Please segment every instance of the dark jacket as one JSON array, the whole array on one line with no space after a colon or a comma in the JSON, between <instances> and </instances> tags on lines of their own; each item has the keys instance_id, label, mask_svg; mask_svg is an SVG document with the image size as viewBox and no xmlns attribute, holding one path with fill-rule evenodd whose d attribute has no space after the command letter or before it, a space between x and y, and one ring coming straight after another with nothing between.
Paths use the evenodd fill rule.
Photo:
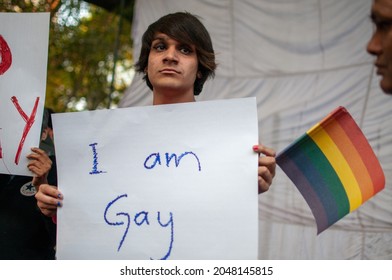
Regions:
<instances>
[{"instance_id":1,"label":"dark jacket","mask_svg":"<svg viewBox=\"0 0 392 280\"><path fill-rule=\"evenodd\" d=\"M35 188L31 185L32 177L24 176L15 176L0 174L0 259L6 260L21 259L27 260L30 259L55 259L56 225L52 222L51 218L45 217L39 210L35 197ZM49 184L53 185L57 185L57 181L55 163L55 159L51 158L53 162L52 168L48 177Z\"/></svg>"}]
</instances>

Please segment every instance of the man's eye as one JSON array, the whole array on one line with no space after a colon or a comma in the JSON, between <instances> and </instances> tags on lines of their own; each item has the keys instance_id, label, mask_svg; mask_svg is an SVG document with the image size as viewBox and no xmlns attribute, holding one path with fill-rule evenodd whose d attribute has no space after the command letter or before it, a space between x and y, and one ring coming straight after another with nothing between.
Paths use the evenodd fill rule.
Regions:
<instances>
[{"instance_id":1,"label":"man's eye","mask_svg":"<svg viewBox=\"0 0 392 280\"><path fill-rule=\"evenodd\" d=\"M165 49L165 45L163 44L158 44L153 47L153 48L158 51L163 51Z\"/></svg>"},{"instance_id":2,"label":"man's eye","mask_svg":"<svg viewBox=\"0 0 392 280\"><path fill-rule=\"evenodd\" d=\"M192 49L188 47L181 47L180 50L183 54L188 54L192 53Z\"/></svg>"},{"instance_id":3,"label":"man's eye","mask_svg":"<svg viewBox=\"0 0 392 280\"><path fill-rule=\"evenodd\" d=\"M377 29L381 31L386 31L390 29L392 25L392 22L388 21L380 21L375 23Z\"/></svg>"}]
</instances>

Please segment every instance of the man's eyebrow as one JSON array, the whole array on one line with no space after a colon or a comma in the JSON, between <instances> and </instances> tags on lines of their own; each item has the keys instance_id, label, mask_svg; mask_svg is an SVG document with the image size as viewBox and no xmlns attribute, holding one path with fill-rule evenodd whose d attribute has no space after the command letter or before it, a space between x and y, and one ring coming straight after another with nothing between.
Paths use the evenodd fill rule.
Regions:
<instances>
[{"instance_id":1,"label":"man's eyebrow","mask_svg":"<svg viewBox=\"0 0 392 280\"><path fill-rule=\"evenodd\" d=\"M157 35L153 37L153 41L157 40L164 41L168 39L168 37L164 35Z\"/></svg>"},{"instance_id":2,"label":"man's eyebrow","mask_svg":"<svg viewBox=\"0 0 392 280\"><path fill-rule=\"evenodd\" d=\"M371 12L370 17L369 15L370 20L374 23L378 22L383 19L382 18L382 17L374 12Z\"/></svg>"},{"instance_id":3,"label":"man's eyebrow","mask_svg":"<svg viewBox=\"0 0 392 280\"><path fill-rule=\"evenodd\" d=\"M392 21L392 17L390 15L384 14L383 15L383 11L380 12L372 11L370 15L370 18L373 23L387 22L391 22Z\"/></svg>"}]
</instances>

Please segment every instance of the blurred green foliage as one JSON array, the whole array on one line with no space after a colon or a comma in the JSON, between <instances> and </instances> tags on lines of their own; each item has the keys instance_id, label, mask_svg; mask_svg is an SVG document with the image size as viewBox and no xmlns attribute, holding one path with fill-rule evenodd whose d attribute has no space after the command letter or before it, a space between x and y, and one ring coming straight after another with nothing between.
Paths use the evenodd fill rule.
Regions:
<instances>
[{"instance_id":1,"label":"blurred green foliage","mask_svg":"<svg viewBox=\"0 0 392 280\"><path fill-rule=\"evenodd\" d=\"M133 62L132 52L131 21L132 16L126 15L120 20L120 12L109 12L102 8L84 1L78 0L1 0L0 12L50 12L51 18L50 26L46 99L45 106L51 108L56 112L91 110L116 106L130 82ZM116 63L116 69L114 83L112 83L113 69ZM127 8L126 13L133 12L133 6Z\"/></svg>"}]
</instances>

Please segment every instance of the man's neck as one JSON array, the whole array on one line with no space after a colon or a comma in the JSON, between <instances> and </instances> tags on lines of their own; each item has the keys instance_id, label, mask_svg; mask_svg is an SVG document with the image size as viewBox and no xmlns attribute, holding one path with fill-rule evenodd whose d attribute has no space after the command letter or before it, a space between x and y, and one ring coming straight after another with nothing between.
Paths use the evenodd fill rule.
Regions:
<instances>
[{"instance_id":1,"label":"man's neck","mask_svg":"<svg viewBox=\"0 0 392 280\"><path fill-rule=\"evenodd\" d=\"M171 94L155 92L153 94L153 105L173 104L180 103L194 102L195 98L193 92L184 94Z\"/></svg>"}]
</instances>

